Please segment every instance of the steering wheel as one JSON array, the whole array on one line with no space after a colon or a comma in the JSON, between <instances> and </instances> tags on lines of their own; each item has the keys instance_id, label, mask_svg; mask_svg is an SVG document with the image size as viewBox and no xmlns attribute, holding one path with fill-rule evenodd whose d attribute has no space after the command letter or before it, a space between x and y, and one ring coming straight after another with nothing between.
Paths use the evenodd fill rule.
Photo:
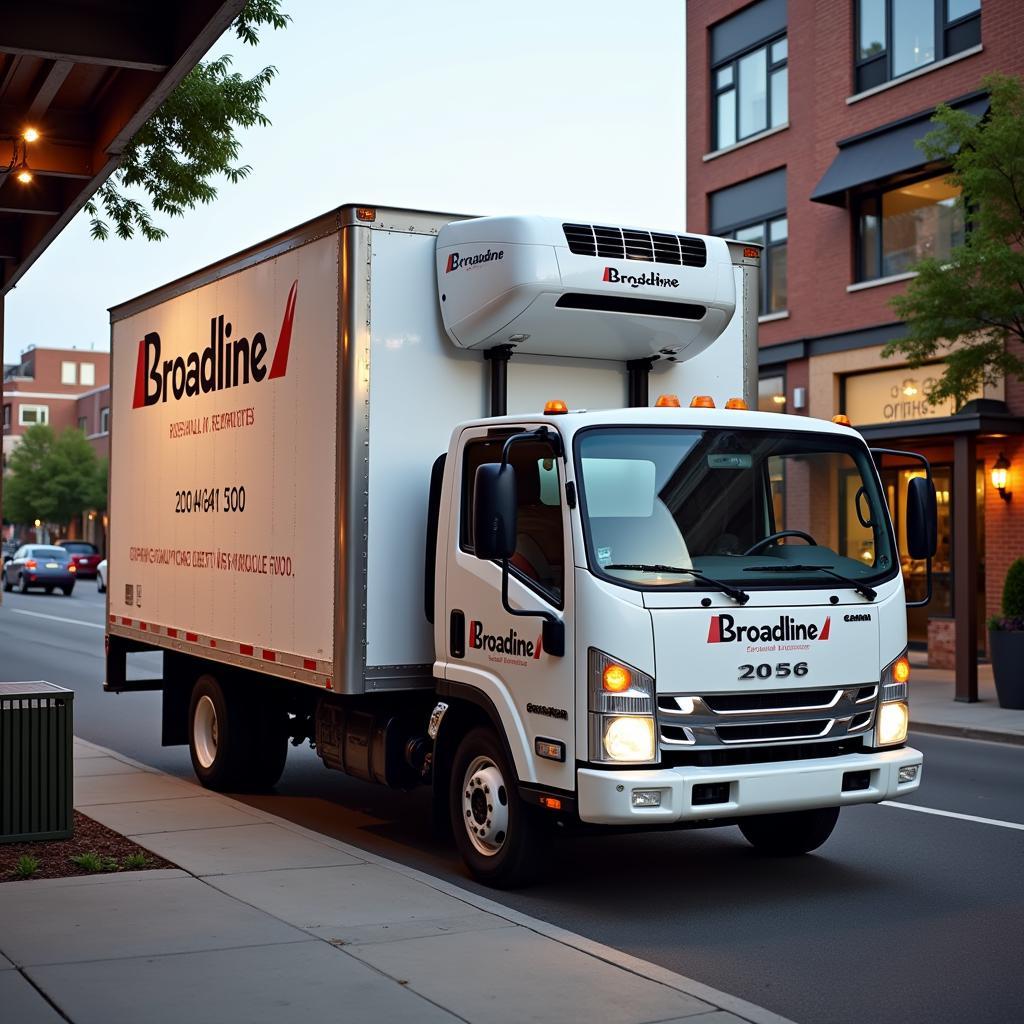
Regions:
<instances>
[{"instance_id":1,"label":"steering wheel","mask_svg":"<svg viewBox=\"0 0 1024 1024\"><path fill-rule=\"evenodd\" d=\"M758 541L741 554L745 556L753 554L777 540L787 537L796 537L802 539L812 546L818 546L817 543L811 535L799 530L784 530L773 533Z\"/></svg>"}]
</instances>

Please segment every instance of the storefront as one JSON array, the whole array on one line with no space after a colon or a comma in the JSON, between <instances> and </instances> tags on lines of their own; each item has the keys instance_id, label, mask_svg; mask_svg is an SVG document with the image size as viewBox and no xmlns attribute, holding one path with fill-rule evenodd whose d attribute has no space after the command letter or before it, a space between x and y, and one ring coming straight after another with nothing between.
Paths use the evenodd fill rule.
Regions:
<instances>
[{"instance_id":1,"label":"storefront","mask_svg":"<svg viewBox=\"0 0 1024 1024\"><path fill-rule=\"evenodd\" d=\"M958 683L966 700L976 677L976 656L984 656L987 639L986 618L1000 612L1003 581L1010 561L1024 553L1024 514L1013 515L1013 482L1024 477L1024 417L1010 413L1021 401L1001 384L973 397L957 412L951 403L931 404L925 395L945 369L941 362L915 370L883 360L879 346L809 356L805 363L763 370L758 406L764 410L788 411L787 406L806 403L808 414L825 419L844 412L873 448L919 452L930 460L938 501L938 550L932 562L932 596L928 606L908 609L908 635L911 645L926 651L930 666L957 668ZM872 533L859 513L857 492L840 474L827 488L819 481L810 509L826 495L839 503L839 549L846 557L873 560ZM886 453L878 461L901 552L906 550L906 496L910 479L922 473L920 463ZM927 564L900 556L909 601L926 595ZM792 491L793 482L785 481L779 490ZM806 390L793 385L799 379L807 380Z\"/></svg>"}]
</instances>

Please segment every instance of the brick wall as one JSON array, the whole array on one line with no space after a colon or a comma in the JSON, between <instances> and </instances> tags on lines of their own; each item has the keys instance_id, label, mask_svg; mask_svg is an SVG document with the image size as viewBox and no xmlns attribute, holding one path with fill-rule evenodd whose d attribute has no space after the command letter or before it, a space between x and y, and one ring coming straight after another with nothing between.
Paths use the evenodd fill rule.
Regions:
<instances>
[{"instance_id":1,"label":"brick wall","mask_svg":"<svg viewBox=\"0 0 1024 1024\"><path fill-rule=\"evenodd\" d=\"M929 618L928 625L928 668L955 669L955 621L951 618Z\"/></svg>"}]
</instances>

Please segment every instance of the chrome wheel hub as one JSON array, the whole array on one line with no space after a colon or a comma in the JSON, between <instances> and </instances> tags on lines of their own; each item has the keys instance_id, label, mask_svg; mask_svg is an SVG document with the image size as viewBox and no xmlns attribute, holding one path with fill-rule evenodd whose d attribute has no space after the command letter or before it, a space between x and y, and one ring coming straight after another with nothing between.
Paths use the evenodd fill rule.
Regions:
<instances>
[{"instance_id":1,"label":"chrome wheel hub","mask_svg":"<svg viewBox=\"0 0 1024 1024\"><path fill-rule=\"evenodd\" d=\"M216 757L218 741L218 723L216 709L209 696L203 695L197 703L193 725L193 742L198 761L204 769L210 769Z\"/></svg>"},{"instance_id":2,"label":"chrome wheel hub","mask_svg":"<svg viewBox=\"0 0 1024 1024\"><path fill-rule=\"evenodd\" d=\"M501 772L490 757L478 756L468 766L462 787L463 821L472 845L481 854L488 857L496 855L502 848L507 837L509 796Z\"/></svg>"}]
</instances>

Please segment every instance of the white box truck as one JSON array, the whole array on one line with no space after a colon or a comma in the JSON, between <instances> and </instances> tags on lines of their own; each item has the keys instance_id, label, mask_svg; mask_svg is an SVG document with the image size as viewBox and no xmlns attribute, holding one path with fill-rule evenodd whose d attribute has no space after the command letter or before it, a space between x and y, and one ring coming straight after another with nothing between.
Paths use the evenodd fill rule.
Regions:
<instances>
[{"instance_id":1,"label":"white box truck","mask_svg":"<svg viewBox=\"0 0 1024 1024\"><path fill-rule=\"evenodd\" d=\"M380 207L346 206L112 310L112 438L106 690L161 689L163 743L189 745L197 777L213 789L267 789L281 776L288 744L309 740L326 766L390 787L432 786L437 820L449 824L471 873L494 886L522 883L538 868L547 838L559 829L738 826L755 846L771 853L806 853L828 838L842 805L898 798L920 785L922 754L907 746L909 666L901 560L873 453L849 425L755 410L759 248L717 238L529 217L467 218ZM935 543L934 493L926 461L910 484L904 557L929 559ZM163 679L140 683L125 678L128 653L163 651Z\"/></svg>"}]
</instances>

